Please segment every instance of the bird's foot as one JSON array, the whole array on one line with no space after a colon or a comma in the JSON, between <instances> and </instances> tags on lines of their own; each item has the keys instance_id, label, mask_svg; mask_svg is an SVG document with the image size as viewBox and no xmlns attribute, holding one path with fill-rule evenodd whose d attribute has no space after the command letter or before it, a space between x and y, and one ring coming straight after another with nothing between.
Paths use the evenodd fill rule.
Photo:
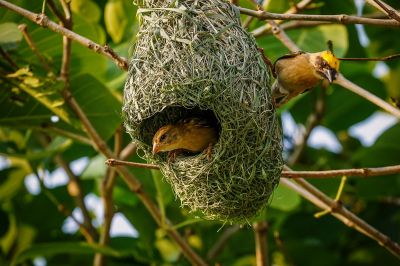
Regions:
<instances>
[{"instance_id":1,"label":"bird's foot","mask_svg":"<svg viewBox=\"0 0 400 266\"><path fill-rule=\"evenodd\" d=\"M183 151L180 149L176 150L174 150L169 152L168 155L168 157L167 162L169 163L173 163L178 155L182 153Z\"/></svg>"},{"instance_id":2,"label":"bird's foot","mask_svg":"<svg viewBox=\"0 0 400 266\"><path fill-rule=\"evenodd\" d=\"M206 148L205 152L209 161L211 161L212 157L212 153L213 143L209 143L208 147Z\"/></svg>"}]
</instances>

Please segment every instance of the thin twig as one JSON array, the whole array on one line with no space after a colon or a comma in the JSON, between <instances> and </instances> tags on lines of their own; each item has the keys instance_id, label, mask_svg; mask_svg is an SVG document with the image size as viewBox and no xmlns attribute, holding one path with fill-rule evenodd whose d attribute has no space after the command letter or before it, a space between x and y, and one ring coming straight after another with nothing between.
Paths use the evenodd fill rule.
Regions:
<instances>
[{"instance_id":1,"label":"thin twig","mask_svg":"<svg viewBox=\"0 0 400 266\"><path fill-rule=\"evenodd\" d=\"M400 173L400 165L394 165L392 166L381 167L373 168L368 168L346 169L333 170L321 171L283 171L281 176L288 178L298 178L302 177L309 178L327 178L343 176L359 176L363 177L380 176L398 174Z\"/></svg>"},{"instance_id":2,"label":"thin twig","mask_svg":"<svg viewBox=\"0 0 400 266\"><path fill-rule=\"evenodd\" d=\"M288 36L279 26L274 20L269 21L268 22L271 26L272 32L276 38L282 42L291 52L296 52L300 51L300 49Z\"/></svg>"},{"instance_id":3,"label":"thin twig","mask_svg":"<svg viewBox=\"0 0 400 266\"><path fill-rule=\"evenodd\" d=\"M49 7L51 11L60 21L64 26L66 23L65 17L62 14L58 9L54 3L53 0L47 0L47 4Z\"/></svg>"},{"instance_id":4,"label":"thin twig","mask_svg":"<svg viewBox=\"0 0 400 266\"><path fill-rule=\"evenodd\" d=\"M99 244L106 247L109 242L110 238L110 231L113 217L115 212L114 207L113 195L113 191L116 179L116 169L112 168L107 168L106 174L102 182L101 187L101 193L104 209L104 218L103 227L100 235ZM114 153L118 156L120 155L122 142L122 129L120 125L117 129L114 135ZM104 254L98 252L95 256L93 264L95 266L102 266L106 263Z\"/></svg>"},{"instance_id":5,"label":"thin twig","mask_svg":"<svg viewBox=\"0 0 400 266\"><path fill-rule=\"evenodd\" d=\"M82 135L75 133L53 126L49 124L42 124L41 126L37 127L33 127L33 129L34 129L46 132L51 132L58 135L66 137L85 144L92 145L93 145L93 142L88 138Z\"/></svg>"},{"instance_id":6,"label":"thin twig","mask_svg":"<svg viewBox=\"0 0 400 266\"><path fill-rule=\"evenodd\" d=\"M154 169L159 169L159 166L157 165L149 164L145 163L141 163L131 162L114 159L110 158L112 159L107 159L105 163L109 166L113 167L114 166L123 165L135 167L139 168Z\"/></svg>"},{"instance_id":7,"label":"thin twig","mask_svg":"<svg viewBox=\"0 0 400 266\"><path fill-rule=\"evenodd\" d=\"M280 28L285 31L295 29L306 27L315 27L317 26L329 24L329 22L311 21L290 21L283 24L281 24ZM262 35L268 35L273 33L269 27L268 31L263 32L263 34ZM253 35L256 37L262 36L261 35Z\"/></svg>"},{"instance_id":8,"label":"thin twig","mask_svg":"<svg viewBox=\"0 0 400 266\"><path fill-rule=\"evenodd\" d=\"M18 67L17 65L12 59L6 51L5 52L1 46L0 47L0 53L3 58L8 62L13 69L17 69Z\"/></svg>"},{"instance_id":9,"label":"thin twig","mask_svg":"<svg viewBox=\"0 0 400 266\"><path fill-rule=\"evenodd\" d=\"M75 201L77 206L81 209L83 217L83 225L87 228L89 233L93 239L97 239L97 232L92 223L89 212L84 201L84 194L80 184L79 179L72 171L67 162L63 159L61 155L56 155L54 159L64 170L67 175L69 179L68 187L68 191L70 195Z\"/></svg>"},{"instance_id":10,"label":"thin twig","mask_svg":"<svg viewBox=\"0 0 400 266\"><path fill-rule=\"evenodd\" d=\"M341 61L387 61L395 59L400 58L400 54L393 54L395 55L391 55L383 57L364 58L336 58L339 59Z\"/></svg>"},{"instance_id":11,"label":"thin twig","mask_svg":"<svg viewBox=\"0 0 400 266\"><path fill-rule=\"evenodd\" d=\"M246 17L244 21L242 23L242 27L245 29L247 29L250 24L255 18L250 16Z\"/></svg>"},{"instance_id":12,"label":"thin twig","mask_svg":"<svg viewBox=\"0 0 400 266\"><path fill-rule=\"evenodd\" d=\"M281 179L281 183L286 186L295 191L318 207L324 210L330 210L330 213L345 224L347 226L353 228L363 234L373 239L383 246L393 254L400 259L400 246L388 237L345 208L343 205L339 204L303 179L296 179L292 181L288 179Z\"/></svg>"},{"instance_id":13,"label":"thin twig","mask_svg":"<svg viewBox=\"0 0 400 266\"><path fill-rule=\"evenodd\" d=\"M334 82L335 83L355 93L371 102L391 114L400 119L400 110L378 97L359 86L347 79L340 73L338 73L336 78Z\"/></svg>"},{"instance_id":14,"label":"thin twig","mask_svg":"<svg viewBox=\"0 0 400 266\"><path fill-rule=\"evenodd\" d=\"M313 0L302 0L302 1L296 4L287 10L284 14L294 14L304 9L309 5L310 5ZM256 37L258 37L262 35L271 30L271 28L270 24L266 24L252 31L252 34ZM275 23L279 24L283 22L282 20L275 20Z\"/></svg>"},{"instance_id":15,"label":"thin twig","mask_svg":"<svg viewBox=\"0 0 400 266\"><path fill-rule=\"evenodd\" d=\"M41 13L44 14L45 14L45 12L46 4L47 0L43 0L42 6L42 10Z\"/></svg>"},{"instance_id":16,"label":"thin twig","mask_svg":"<svg viewBox=\"0 0 400 266\"><path fill-rule=\"evenodd\" d=\"M340 201L342 194L344 190L345 185L347 181L347 177L345 176L343 176L340 183L339 187L337 191L336 196L334 200L337 204L342 204L342 202ZM324 210L314 214L315 219L316 218L319 218L327 214L330 214L331 212L331 210L326 210L328 209Z\"/></svg>"},{"instance_id":17,"label":"thin twig","mask_svg":"<svg viewBox=\"0 0 400 266\"><path fill-rule=\"evenodd\" d=\"M256 265L259 266L267 266L268 264L268 245L267 241L268 227L268 223L265 221L259 221L253 225L255 235L256 253Z\"/></svg>"},{"instance_id":18,"label":"thin twig","mask_svg":"<svg viewBox=\"0 0 400 266\"><path fill-rule=\"evenodd\" d=\"M339 204L332 199L327 196L309 183L300 178L293 180L297 183L307 191L323 203L327 207L322 209L328 209L332 212L330 213L348 226L357 230L358 231L375 240L389 251L394 255L400 259L400 248L399 244L390 239L390 238L366 222L350 211L341 204Z\"/></svg>"},{"instance_id":19,"label":"thin twig","mask_svg":"<svg viewBox=\"0 0 400 266\"><path fill-rule=\"evenodd\" d=\"M287 165L291 166L295 164L298 160L303 152L307 144L307 142L312 132L317 125L319 125L323 117L325 110L325 100L326 92L325 88L323 88L317 98L315 104L313 112L308 116L305 127L305 130L299 143L295 147L294 151L291 154L287 161Z\"/></svg>"},{"instance_id":20,"label":"thin twig","mask_svg":"<svg viewBox=\"0 0 400 266\"><path fill-rule=\"evenodd\" d=\"M210 261L214 260L221 252L228 242L230 238L240 230L240 226L238 225L233 225L227 228L226 228L222 234L213 246L212 246L207 254L207 260Z\"/></svg>"},{"instance_id":21,"label":"thin twig","mask_svg":"<svg viewBox=\"0 0 400 266\"><path fill-rule=\"evenodd\" d=\"M383 2L379 0L367 0L367 2L373 5L385 13L391 18L399 22L400 22L400 14L393 8L386 3Z\"/></svg>"},{"instance_id":22,"label":"thin twig","mask_svg":"<svg viewBox=\"0 0 400 266\"><path fill-rule=\"evenodd\" d=\"M41 54L37 47L35 43L29 34L27 30L27 25L25 24L20 24L18 27L19 31L20 30L24 37L28 45L38 58L43 67L49 72L52 72L52 68L49 65L46 58Z\"/></svg>"},{"instance_id":23,"label":"thin twig","mask_svg":"<svg viewBox=\"0 0 400 266\"><path fill-rule=\"evenodd\" d=\"M67 192L75 202L76 206L77 206L81 209L83 217L83 224L81 224L85 229L85 233L89 234L91 240L97 239L97 233L96 229L92 225L90 216L88 210L84 201L84 196L79 182L79 178L74 174L66 161L62 157L59 153L54 156L54 162L58 164L65 172L67 174L68 178ZM50 136L46 134L39 134L37 140L44 148L48 148L49 144L50 144L51 140Z\"/></svg>"},{"instance_id":24,"label":"thin twig","mask_svg":"<svg viewBox=\"0 0 400 266\"><path fill-rule=\"evenodd\" d=\"M120 158L122 160L127 160L130 156L136 152L137 148L137 144L133 142L130 142L129 144L124 147L120 153L119 159Z\"/></svg>"},{"instance_id":25,"label":"thin twig","mask_svg":"<svg viewBox=\"0 0 400 266\"><path fill-rule=\"evenodd\" d=\"M128 63L126 59L119 56L108 47L100 45L72 31L65 28L50 20L46 15L34 13L8 2L4 0L0 0L0 6L4 7L17 13L25 17L39 25L43 27L48 28L53 31L60 34L64 35L70 39L75 41L88 48L113 60L117 65L117 66L126 71L128 68Z\"/></svg>"},{"instance_id":26,"label":"thin twig","mask_svg":"<svg viewBox=\"0 0 400 266\"><path fill-rule=\"evenodd\" d=\"M277 246L283 255L287 263L283 265L294 265L290 256L289 255L282 239L281 239L279 231L274 231L274 239Z\"/></svg>"},{"instance_id":27,"label":"thin twig","mask_svg":"<svg viewBox=\"0 0 400 266\"><path fill-rule=\"evenodd\" d=\"M85 238L88 243L94 243L94 240L86 227L82 224L79 221L68 208L57 199L55 195L53 195L51 191L44 185L43 178L40 178L39 174L35 171L35 176L37 179L39 183L41 188L45 195L56 207L58 211L62 213L65 217L71 217L71 218L78 226L81 233Z\"/></svg>"},{"instance_id":28,"label":"thin twig","mask_svg":"<svg viewBox=\"0 0 400 266\"><path fill-rule=\"evenodd\" d=\"M71 40L67 36L63 36L63 54L61 67L60 76L61 80L68 84L64 86L68 89L69 89L69 73L71 56ZM73 24L70 7L70 4L65 2L64 0L60 0L64 13L64 19L62 22L64 27L69 30L72 30Z\"/></svg>"},{"instance_id":29,"label":"thin twig","mask_svg":"<svg viewBox=\"0 0 400 266\"><path fill-rule=\"evenodd\" d=\"M301 171L285 170L281 172L281 177L286 178L300 178L304 177L309 178L329 178L341 176L345 175L348 176L360 176L364 177L377 176L387 175L398 174L400 173L400 165L391 166L372 168L367 168L345 169L332 170L322 171ZM150 169L154 169L158 170L160 169L158 165L125 161L115 159L107 159L105 163L109 166L114 167L114 166L123 165L140 168Z\"/></svg>"},{"instance_id":30,"label":"thin twig","mask_svg":"<svg viewBox=\"0 0 400 266\"><path fill-rule=\"evenodd\" d=\"M300 20L296 21L289 21L280 25L281 29L286 31L301 28L309 27L313 27L330 24L332 23L325 21L303 21ZM272 34L271 29L270 27L266 27L270 25L264 25L252 31L253 35L256 37L260 37L266 35ZM381 14L368 14L363 17L370 18L385 18L385 16ZM264 28L262 27L267 28L263 31L259 32L258 30ZM368 60L371 61L382 61L380 60Z\"/></svg>"},{"instance_id":31,"label":"thin twig","mask_svg":"<svg viewBox=\"0 0 400 266\"><path fill-rule=\"evenodd\" d=\"M238 7L239 11L243 14L255 17L261 20L296 20L319 21L324 21L333 23L346 24L361 24L381 26L392 27L400 27L400 22L390 19L375 19L363 17L348 15L344 14L336 15L320 15L298 14L284 14L274 13L258 10L260 11L245 8L241 7Z\"/></svg>"}]
</instances>

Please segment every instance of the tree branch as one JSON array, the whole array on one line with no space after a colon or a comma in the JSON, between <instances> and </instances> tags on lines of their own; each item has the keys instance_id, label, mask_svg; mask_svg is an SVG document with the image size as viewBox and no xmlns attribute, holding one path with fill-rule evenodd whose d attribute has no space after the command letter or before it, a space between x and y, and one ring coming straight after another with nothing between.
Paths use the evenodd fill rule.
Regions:
<instances>
[{"instance_id":1,"label":"tree branch","mask_svg":"<svg viewBox=\"0 0 400 266\"><path fill-rule=\"evenodd\" d=\"M334 82L335 83L355 93L371 102L389 113L400 119L400 110L383 100L371 93L347 79L340 73L338 73L336 78Z\"/></svg>"},{"instance_id":2,"label":"tree branch","mask_svg":"<svg viewBox=\"0 0 400 266\"><path fill-rule=\"evenodd\" d=\"M0 6L4 7L17 13L23 16L37 24L41 26L46 28L46 27L55 32L65 36L72 40L73 40L90 49L111 59L122 69L126 71L128 68L128 63L126 59L117 55L111 48L106 45L102 46L72 31L65 28L50 20L46 15L42 14L37 14L15 5L4 0L0 0Z\"/></svg>"},{"instance_id":3,"label":"tree branch","mask_svg":"<svg viewBox=\"0 0 400 266\"><path fill-rule=\"evenodd\" d=\"M358 176L365 177L378 176L398 174L400 173L400 165L393 165L395 166L390 166L373 168L369 168L347 169L329 170L325 171L283 171L281 176L288 178L299 178L303 177L308 178L325 178L345 176Z\"/></svg>"},{"instance_id":4,"label":"tree branch","mask_svg":"<svg viewBox=\"0 0 400 266\"><path fill-rule=\"evenodd\" d=\"M158 170L159 168L159 166L157 165L144 163L140 163L125 161L114 159L110 158L112 159L108 159L104 162L109 166L114 167L114 166L123 165L140 168L150 169L154 169Z\"/></svg>"},{"instance_id":5,"label":"tree branch","mask_svg":"<svg viewBox=\"0 0 400 266\"><path fill-rule=\"evenodd\" d=\"M334 216L341 221L347 226L353 228L363 234L373 239L383 246L394 255L400 259L400 246L395 242L390 239L390 238L373 227L348 210L342 205L329 197L303 179L299 178L292 181L288 179L281 179L281 183L293 190L323 210L327 210Z\"/></svg>"},{"instance_id":6,"label":"tree branch","mask_svg":"<svg viewBox=\"0 0 400 266\"><path fill-rule=\"evenodd\" d=\"M299 178L303 177L312 178L328 178L342 176L344 175L349 176L359 176L363 177L378 176L386 175L399 174L400 172L400 165L389 166L372 168L363 168L345 169L341 169L321 171L301 171L285 170L281 172L281 177L288 178ZM150 169L154 169L159 170L159 165L142 163L131 162L113 159L107 159L105 163L109 166L113 167L116 166L123 165L140 168Z\"/></svg>"},{"instance_id":7,"label":"tree branch","mask_svg":"<svg viewBox=\"0 0 400 266\"><path fill-rule=\"evenodd\" d=\"M271 27L272 32L276 38L282 42L291 52L295 52L300 51L300 49L289 37L279 26L274 20L268 21L272 28Z\"/></svg>"},{"instance_id":8,"label":"tree branch","mask_svg":"<svg viewBox=\"0 0 400 266\"><path fill-rule=\"evenodd\" d=\"M298 160L303 152L307 144L307 142L312 132L317 125L319 125L323 117L325 109L325 103L326 89L322 87L322 89L316 100L313 112L308 116L305 127L305 130L299 143L296 145L294 150L290 156L287 161L287 165L291 166L295 164Z\"/></svg>"},{"instance_id":9,"label":"tree branch","mask_svg":"<svg viewBox=\"0 0 400 266\"><path fill-rule=\"evenodd\" d=\"M391 18L400 22L400 16L398 12L393 8L387 4L379 0L367 0L368 3L374 6L385 13Z\"/></svg>"},{"instance_id":10,"label":"tree branch","mask_svg":"<svg viewBox=\"0 0 400 266\"><path fill-rule=\"evenodd\" d=\"M255 235L256 251L256 265L259 266L267 266L268 264L268 250L267 245L268 247L267 241L268 227L268 223L265 221L261 221L256 223L253 225Z\"/></svg>"},{"instance_id":11,"label":"tree branch","mask_svg":"<svg viewBox=\"0 0 400 266\"><path fill-rule=\"evenodd\" d=\"M34 53L38 58L44 69L48 72L52 72L52 70L48 63L46 59L40 52L37 48L36 45L31 37L27 31L27 25L25 24L20 24L18 27L24 37L24 38L28 45Z\"/></svg>"},{"instance_id":12,"label":"tree branch","mask_svg":"<svg viewBox=\"0 0 400 266\"><path fill-rule=\"evenodd\" d=\"M74 198L77 206L81 209L83 217L83 225L88 229L88 233L92 236L92 240L97 238L97 231L93 226L91 220L89 212L84 201L84 195L81 188L80 184L79 179L72 171L67 162L63 159L61 155L56 155L54 159L58 165L59 165L63 168L69 179L68 190L70 196Z\"/></svg>"},{"instance_id":13,"label":"tree branch","mask_svg":"<svg viewBox=\"0 0 400 266\"><path fill-rule=\"evenodd\" d=\"M286 11L284 14L293 14L297 13L302 10L306 8L313 0L302 0L302 1L296 4ZM262 35L271 30L271 26L270 24L266 24L252 31L252 34L256 37L262 36ZM275 20L275 23L279 24L283 22L282 20Z\"/></svg>"},{"instance_id":14,"label":"tree branch","mask_svg":"<svg viewBox=\"0 0 400 266\"><path fill-rule=\"evenodd\" d=\"M78 221L78 220L69 209L56 198L48 188L44 185L43 180L38 174L39 173L35 172L35 176L37 179L39 183L41 188L45 195L56 207L58 211L62 213L65 217L71 217L71 218L78 226L81 233L85 238L88 243L94 243L94 239L87 228L82 224Z\"/></svg>"},{"instance_id":15,"label":"tree branch","mask_svg":"<svg viewBox=\"0 0 400 266\"><path fill-rule=\"evenodd\" d=\"M113 195L113 191L116 179L116 170L112 168L107 168L106 174L102 182L101 187L101 192L104 209L104 219L103 226L100 237L99 242L100 246L105 246L109 243L110 237L110 231L113 217L115 213L114 206ZM122 129L120 125L117 129L114 135L114 153L118 156L120 156L122 140ZM95 266L102 266L106 263L104 254L98 253L95 256L93 264Z\"/></svg>"},{"instance_id":16,"label":"tree branch","mask_svg":"<svg viewBox=\"0 0 400 266\"><path fill-rule=\"evenodd\" d=\"M334 23L345 24L361 24L381 26L392 27L400 27L400 22L390 19L375 19L363 17L348 15L344 14L338 15L319 15L297 14L285 14L273 13L259 10L259 11L254 10L241 7L238 7L239 11L243 14L256 17L261 20L297 20L318 21L322 21Z\"/></svg>"},{"instance_id":17,"label":"tree branch","mask_svg":"<svg viewBox=\"0 0 400 266\"><path fill-rule=\"evenodd\" d=\"M220 253L233 235L240 230L240 226L238 225L233 225L224 230L224 231L220 237L213 246L212 246L207 254L207 260L210 261L216 258Z\"/></svg>"},{"instance_id":18,"label":"tree branch","mask_svg":"<svg viewBox=\"0 0 400 266\"><path fill-rule=\"evenodd\" d=\"M14 62L7 52L0 46L0 53L2 57L6 60L13 69L18 69L18 65Z\"/></svg>"},{"instance_id":19,"label":"tree branch","mask_svg":"<svg viewBox=\"0 0 400 266\"><path fill-rule=\"evenodd\" d=\"M137 144L133 142L130 142L128 145L123 148L120 154L120 159L123 160L127 160L130 156L136 152L137 148Z\"/></svg>"}]
</instances>

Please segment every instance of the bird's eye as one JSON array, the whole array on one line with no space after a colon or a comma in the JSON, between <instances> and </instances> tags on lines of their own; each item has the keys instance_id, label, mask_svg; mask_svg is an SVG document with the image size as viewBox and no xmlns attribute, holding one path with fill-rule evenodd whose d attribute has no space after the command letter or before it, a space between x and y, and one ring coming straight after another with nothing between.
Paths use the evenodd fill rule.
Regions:
<instances>
[{"instance_id":1,"label":"bird's eye","mask_svg":"<svg viewBox=\"0 0 400 266\"><path fill-rule=\"evenodd\" d=\"M167 135L168 134L164 134L160 137L159 141L160 139L160 142L162 142L166 139Z\"/></svg>"}]
</instances>

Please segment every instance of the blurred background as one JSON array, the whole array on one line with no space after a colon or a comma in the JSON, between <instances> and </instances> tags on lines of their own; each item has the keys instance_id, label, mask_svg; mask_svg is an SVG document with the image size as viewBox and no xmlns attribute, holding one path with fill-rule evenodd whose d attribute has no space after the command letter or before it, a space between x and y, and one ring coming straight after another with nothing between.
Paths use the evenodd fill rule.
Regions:
<instances>
[{"instance_id":1,"label":"blurred background","mask_svg":"<svg viewBox=\"0 0 400 266\"><path fill-rule=\"evenodd\" d=\"M50 265L92 265L95 252L107 255L107 265L190 265L175 242L168 237L166 230L158 226L139 199L117 175L112 191L114 214L110 228L110 241L104 249L98 245L84 245L89 240L81 233L79 225L89 221L96 240L104 229L104 205L102 199L102 182L109 173L104 162L107 158L96 150L76 117L59 94L64 84L58 79L63 53L61 35L39 26L6 9L0 8L0 85L0 265L16 264L41 266ZM254 232L250 225L260 220L268 223L268 252L270 265L398 265L398 260L376 242L348 227L330 215L314 218L319 209L288 188L280 185L275 192L268 208L248 224L240 227L215 221L206 221L180 207L180 203L158 171L135 168L130 168L145 190L194 251L211 264L243 266L255 264ZM326 88L319 87L294 99L278 110L281 117L284 136L284 158L295 170L319 170L386 166L400 163L400 126L397 119L366 100L339 86L333 85ZM121 147L127 147L132 139L123 132L121 115L122 95L126 74L106 57L73 42L71 58L70 80L72 93L94 127L110 148L114 147L118 134ZM332 39L335 55L339 57L380 57L399 53L400 41L398 29L371 25L311 24L288 21L280 25L303 51L315 52L327 49L327 41ZM108 44L118 55L128 58L139 26L136 14L137 6L130 0L72 0L70 4L73 22L73 31L99 44ZM400 242L400 175L361 178L349 178L340 199L347 208L395 241ZM400 60L383 62L341 62L341 73L350 80L394 105L400 101ZM361 0L329 1L313 1L297 12L309 14L347 14L385 18L384 14ZM289 52L266 26L265 22L242 15L243 25L256 36L257 43L272 61ZM340 182L339 178L308 181L334 199ZM263 1L262 5L266 11L284 13L300 1ZM11 3L36 13L42 11L42 1L16 0ZM59 0L47 1L46 14L52 21L60 21L50 5L63 12ZM27 24L27 32L37 48L39 58L27 42L17 25ZM254 2L242 0L237 5L254 9ZM386 1L396 9L400 9L400 1ZM133 153L126 160L144 162Z\"/></svg>"}]
</instances>

